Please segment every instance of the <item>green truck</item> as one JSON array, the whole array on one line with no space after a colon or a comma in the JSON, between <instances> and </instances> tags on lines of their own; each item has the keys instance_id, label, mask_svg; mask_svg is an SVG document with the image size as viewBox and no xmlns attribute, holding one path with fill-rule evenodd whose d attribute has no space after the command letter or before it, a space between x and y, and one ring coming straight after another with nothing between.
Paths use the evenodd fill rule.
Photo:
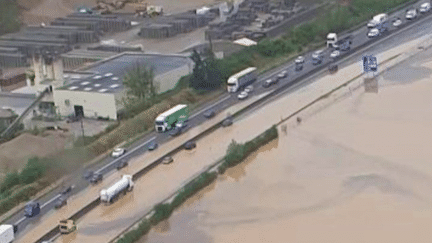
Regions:
<instances>
[{"instance_id":1,"label":"green truck","mask_svg":"<svg viewBox=\"0 0 432 243\"><path fill-rule=\"evenodd\" d=\"M180 104L161 114L156 118L155 123L155 130L158 132L164 132L170 130L175 127L177 123L182 123L188 120L189 116L189 109L188 105L182 104Z\"/></svg>"}]
</instances>

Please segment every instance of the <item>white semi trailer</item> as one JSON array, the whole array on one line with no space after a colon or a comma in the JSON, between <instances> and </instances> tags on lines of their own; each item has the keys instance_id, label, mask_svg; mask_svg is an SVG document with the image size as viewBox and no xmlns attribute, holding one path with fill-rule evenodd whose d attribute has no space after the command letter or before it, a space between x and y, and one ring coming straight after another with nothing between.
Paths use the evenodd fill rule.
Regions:
<instances>
[{"instance_id":1,"label":"white semi trailer","mask_svg":"<svg viewBox=\"0 0 432 243\"><path fill-rule=\"evenodd\" d=\"M0 225L0 243L11 243L15 239L14 234L14 229L13 225Z\"/></svg>"},{"instance_id":2,"label":"white semi trailer","mask_svg":"<svg viewBox=\"0 0 432 243\"><path fill-rule=\"evenodd\" d=\"M121 180L117 182L113 185L107 189L105 189L101 190L100 194L100 198L102 202L107 203L112 203L114 199L122 193L126 193L126 191L131 191L133 188L134 184L132 180L132 176L130 175L124 175Z\"/></svg>"},{"instance_id":3,"label":"white semi trailer","mask_svg":"<svg viewBox=\"0 0 432 243\"><path fill-rule=\"evenodd\" d=\"M250 67L245 69L240 72L235 74L228 78L227 83L227 91L230 92L236 92L241 88L244 86L248 85L255 81L257 78L257 68L255 67Z\"/></svg>"}]
</instances>

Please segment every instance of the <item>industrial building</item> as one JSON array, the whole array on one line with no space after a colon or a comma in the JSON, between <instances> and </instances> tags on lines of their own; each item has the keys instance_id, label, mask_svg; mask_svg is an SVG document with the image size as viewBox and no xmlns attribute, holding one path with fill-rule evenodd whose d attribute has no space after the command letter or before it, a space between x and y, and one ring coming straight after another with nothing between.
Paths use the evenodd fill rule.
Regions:
<instances>
[{"instance_id":1,"label":"industrial building","mask_svg":"<svg viewBox=\"0 0 432 243\"><path fill-rule=\"evenodd\" d=\"M123 53L114 57L94 63L92 65L74 72L65 73L63 76L65 86L53 89L53 102L56 111L60 116L79 115L83 115L84 117L118 119L118 113L123 107L120 99L126 94L123 85L123 76L136 65L140 65L144 64L154 67L155 77L154 81L159 93L167 91L175 87L178 80L183 76L192 72L192 63L189 57L180 55L165 55L134 53Z\"/></svg>"}]
</instances>

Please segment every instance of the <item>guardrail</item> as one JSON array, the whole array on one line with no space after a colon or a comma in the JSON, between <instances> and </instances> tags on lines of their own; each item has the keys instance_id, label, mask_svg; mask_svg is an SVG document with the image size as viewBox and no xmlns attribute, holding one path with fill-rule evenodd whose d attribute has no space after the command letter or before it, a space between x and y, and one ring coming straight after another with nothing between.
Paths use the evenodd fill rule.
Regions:
<instances>
[{"instance_id":1,"label":"guardrail","mask_svg":"<svg viewBox=\"0 0 432 243\"><path fill-rule=\"evenodd\" d=\"M278 94L284 91L288 88L298 83L307 76L310 76L319 72L328 67L329 64L319 66L307 73L301 75L290 82L283 85L257 100L239 110L230 116L237 117L248 111L248 110L265 102L270 97ZM183 149L183 145L180 146L167 153L163 156L137 172L133 176L133 181L141 177L161 163L163 157L172 155ZM362 75L362 73L355 78L339 86L314 100L309 104L301 108L283 120L286 121L312 105L318 101L339 89L345 86ZM74 214L71 219L77 220L91 210L100 204L100 199L98 198ZM199 134L191 138L191 140L198 140L221 127L223 122L225 119L208 128ZM57 226L34 243L40 243L43 241L49 240L60 232ZM361 45L342 55L341 54L341 59L346 56L359 50L362 49L375 40L371 39ZM203 172L209 170L224 161L222 159L200 171L198 176ZM172 193L168 198L162 201L162 203L174 197L178 192L178 188L176 192ZM193 176L185 185L195 180L197 176ZM380 65L384 64L392 60L391 58L380 63ZM123 234L135 226L133 225L126 230L121 233ZM151 214L153 210L150 210L146 215ZM405 27L409 26L415 22L405 25ZM343 60L341 60L336 63L339 63ZM114 243L114 240L109 241ZM282 121L277 124L280 124ZM385 35L391 34L389 33Z\"/></svg>"}]
</instances>

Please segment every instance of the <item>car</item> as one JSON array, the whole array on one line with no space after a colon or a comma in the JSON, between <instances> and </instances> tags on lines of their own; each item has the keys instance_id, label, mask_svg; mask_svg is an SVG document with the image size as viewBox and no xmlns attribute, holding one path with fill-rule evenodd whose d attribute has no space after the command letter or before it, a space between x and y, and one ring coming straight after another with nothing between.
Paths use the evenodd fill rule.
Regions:
<instances>
[{"instance_id":1,"label":"car","mask_svg":"<svg viewBox=\"0 0 432 243\"><path fill-rule=\"evenodd\" d=\"M70 116L66 119L66 123L71 123L76 122L80 120L80 117L78 116Z\"/></svg>"},{"instance_id":2,"label":"car","mask_svg":"<svg viewBox=\"0 0 432 243\"><path fill-rule=\"evenodd\" d=\"M328 69L330 73L334 73L338 71L338 66L335 64L330 64L328 67Z\"/></svg>"},{"instance_id":3,"label":"car","mask_svg":"<svg viewBox=\"0 0 432 243\"><path fill-rule=\"evenodd\" d=\"M109 77L113 75L113 73L107 73L103 76L105 77Z\"/></svg>"},{"instance_id":4,"label":"car","mask_svg":"<svg viewBox=\"0 0 432 243\"><path fill-rule=\"evenodd\" d=\"M336 50L334 51L330 54L331 59L332 58L335 59L339 57L340 56L340 52Z\"/></svg>"},{"instance_id":5,"label":"car","mask_svg":"<svg viewBox=\"0 0 432 243\"><path fill-rule=\"evenodd\" d=\"M32 201L27 203L24 209L24 216L27 217L32 217L39 214L40 212L40 204Z\"/></svg>"},{"instance_id":6,"label":"car","mask_svg":"<svg viewBox=\"0 0 432 243\"><path fill-rule=\"evenodd\" d=\"M222 126L225 127L231 126L233 123L232 118L227 118L222 122Z\"/></svg>"},{"instance_id":7,"label":"car","mask_svg":"<svg viewBox=\"0 0 432 243\"><path fill-rule=\"evenodd\" d=\"M322 57L316 57L318 58L313 58L312 63L314 65L318 65L322 63Z\"/></svg>"},{"instance_id":8,"label":"car","mask_svg":"<svg viewBox=\"0 0 432 243\"><path fill-rule=\"evenodd\" d=\"M420 13L424 13L429 12L431 8L431 4L427 2L426 2L422 4L421 5L419 9Z\"/></svg>"},{"instance_id":9,"label":"car","mask_svg":"<svg viewBox=\"0 0 432 243\"><path fill-rule=\"evenodd\" d=\"M103 177L104 176L100 173L94 173L91 179L90 180L91 183L94 184L98 183L98 182L102 181Z\"/></svg>"},{"instance_id":10,"label":"car","mask_svg":"<svg viewBox=\"0 0 432 243\"><path fill-rule=\"evenodd\" d=\"M247 86L244 91L248 93L251 93L253 90L253 86L249 85L251 86Z\"/></svg>"},{"instance_id":11,"label":"car","mask_svg":"<svg viewBox=\"0 0 432 243\"><path fill-rule=\"evenodd\" d=\"M163 158L162 161L163 164L169 164L173 162L173 158L171 156L167 156Z\"/></svg>"},{"instance_id":12,"label":"car","mask_svg":"<svg viewBox=\"0 0 432 243\"><path fill-rule=\"evenodd\" d=\"M158 144L155 142L151 142L148 146L148 150L151 151L152 151L158 148Z\"/></svg>"},{"instance_id":13,"label":"car","mask_svg":"<svg viewBox=\"0 0 432 243\"><path fill-rule=\"evenodd\" d=\"M175 124L175 128L176 127L182 130L182 131L187 129L188 128L188 124L185 122L180 122L182 121L178 122Z\"/></svg>"},{"instance_id":14,"label":"car","mask_svg":"<svg viewBox=\"0 0 432 243\"><path fill-rule=\"evenodd\" d=\"M406 16L405 14L406 19L411 20L417 17L417 10L415 9L409 9L408 11L407 9Z\"/></svg>"},{"instance_id":15,"label":"car","mask_svg":"<svg viewBox=\"0 0 432 243\"><path fill-rule=\"evenodd\" d=\"M71 186L63 188L61 192L59 192L63 195L64 195L72 191L72 189L76 186L72 185Z\"/></svg>"},{"instance_id":16,"label":"car","mask_svg":"<svg viewBox=\"0 0 432 243\"><path fill-rule=\"evenodd\" d=\"M395 27L397 27L401 25L402 24L402 20L400 18L396 18L392 20L392 25Z\"/></svg>"},{"instance_id":17,"label":"car","mask_svg":"<svg viewBox=\"0 0 432 243\"><path fill-rule=\"evenodd\" d=\"M269 80L267 80L262 83L262 87L267 88L271 86L272 82L269 82Z\"/></svg>"},{"instance_id":18,"label":"car","mask_svg":"<svg viewBox=\"0 0 432 243\"><path fill-rule=\"evenodd\" d=\"M111 154L112 157L116 158L122 156L124 153L125 155L126 150L122 148L115 148Z\"/></svg>"},{"instance_id":19,"label":"car","mask_svg":"<svg viewBox=\"0 0 432 243\"><path fill-rule=\"evenodd\" d=\"M295 71L301 71L303 69L303 65L301 64L296 64L295 67Z\"/></svg>"},{"instance_id":20,"label":"car","mask_svg":"<svg viewBox=\"0 0 432 243\"><path fill-rule=\"evenodd\" d=\"M83 177L88 180L92 178L94 174L94 172L92 171L86 171Z\"/></svg>"},{"instance_id":21,"label":"car","mask_svg":"<svg viewBox=\"0 0 432 243\"><path fill-rule=\"evenodd\" d=\"M196 148L196 143L193 141L189 141L185 143L184 148L187 150L191 150L195 148Z\"/></svg>"},{"instance_id":22,"label":"car","mask_svg":"<svg viewBox=\"0 0 432 243\"><path fill-rule=\"evenodd\" d=\"M116 166L117 170L119 170L127 166L128 166L128 161L126 159L122 159L124 160L119 161Z\"/></svg>"},{"instance_id":23,"label":"car","mask_svg":"<svg viewBox=\"0 0 432 243\"><path fill-rule=\"evenodd\" d=\"M380 31L376 28L374 28L370 30L367 35L368 35L369 38L376 37L380 35Z\"/></svg>"},{"instance_id":24,"label":"car","mask_svg":"<svg viewBox=\"0 0 432 243\"><path fill-rule=\"evenodd\" d=\"M215 112L212 110L206 110L208 111L204 112L204 114L203 114L205 118L209 118L207 119L214 117L215 116Z\"/></svg>"},{"instance_id":25,"label":"car","mask_svg":"<svg viewBox=\"0 0 432 243\"><path fill-rule=\"evenodd\" d=\"M287 71L283 71L277 75L278 80L279 79L282 79L286 77L287 77L288 74Z\"/></svg>"},{"instance_id":26,"label":"car","mask_svg":"<svg viewBox=\"0 0 432 243\"><path fill-rule=\"evenodd\" d=\"M244 91L242 92L238 95L238 99L241 100L246 99L248 96L248 92Z\"/></svg>"},{"instance_id":27,"label":"car","mask_svg":"<svg viewBox=\"0 0 432 243\"><path fill-rule=\"evenodd\" d=\"M181 132L181 128L177 127L173 128L170 132L169 135L175 137L173 136L178 136Z\"/></svg>"},{"instance_id":28,"label":"car","mask_svg":"<svg viewBox=\"0 0 432 243\"><path fill-rule=\"evenodd\" d=\"M67 205L67 201L66 198L61 197L59 198L58 198L54 206L57 210L58 209L64 206L65 205Z\"/></svg>"},{"instance_id":29,"label":"car","mask_svg":"<svg viewBox=\"0 0 432 243\"><path fill-rule=\"evenodd\" d=\"M323 50L318 50L314 52L312 56L312 58L316 59L322 57L323 53Z\"/></svg>"},{"instance_id":30,"label":"car","mask_svg":"<svg viewBox=\"0 0 432 243\"><path fill-rule=\"evenodd\" d=\"M299 56L295 59L295 63L298 64L303 64L305 60L303 56Z\"/></svg>"}]
</instances>

